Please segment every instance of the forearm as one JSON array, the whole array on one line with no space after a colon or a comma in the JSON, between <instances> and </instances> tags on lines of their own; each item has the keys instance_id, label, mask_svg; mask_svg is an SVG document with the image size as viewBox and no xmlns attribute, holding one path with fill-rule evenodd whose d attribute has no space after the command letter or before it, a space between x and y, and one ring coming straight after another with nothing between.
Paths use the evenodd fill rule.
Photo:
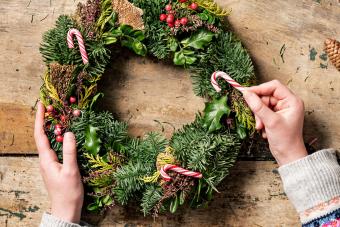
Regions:
<instances>
[{"instance_id":1,"label":"forearm","mask_svg":"<svg viewBox=\"0 0 340 227\"><path fill-rule=\"evenodd\" d=\"M299 214L303 226L320 226L330 221L335 221L337 218L340 219L340 167L337 161L336 151L332 149L327 149L318 152L296 161L280 167L279 172L283 181L284 189L288 197L295 207ZM315 225L316 222L320 225Z\"/></svg>"}]
</instances>

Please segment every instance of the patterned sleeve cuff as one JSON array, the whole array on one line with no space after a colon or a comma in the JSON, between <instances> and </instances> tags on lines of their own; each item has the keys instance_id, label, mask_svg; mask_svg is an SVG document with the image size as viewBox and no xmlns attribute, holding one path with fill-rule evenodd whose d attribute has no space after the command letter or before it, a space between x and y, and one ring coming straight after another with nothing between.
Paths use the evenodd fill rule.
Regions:
<instances>
[{"instance_id":1,"label":"patterned sleeve cuff","mask_svg":"<svg viewBox=\"0 0 340 227\"><path fill-rule=\"evenodd\" d=\"M340 167L337 161L336 152L334 149L326 149L317 152L304 158L280 167L278 170L282 179L285 192L292 203L300 214L301 221L304 222L309 221L317 216L321 216L340 208L340 201L338 198L340 195Z\"/></svg>"},{"instance_id":2,"label":"patterned sleeve cuff","mask_svg":"<svg viewBox=\"0 0 340 227\"><path fill-rule=\"evenodd\" d=\"M42 217L42 221L41 222L40 227L82 227L87 226L85 227L89 227L91 226L84 222L82 222L79 224L72 223L64 221L55 217L50 214L45 212Z\"/></svg>"}]
</instances>

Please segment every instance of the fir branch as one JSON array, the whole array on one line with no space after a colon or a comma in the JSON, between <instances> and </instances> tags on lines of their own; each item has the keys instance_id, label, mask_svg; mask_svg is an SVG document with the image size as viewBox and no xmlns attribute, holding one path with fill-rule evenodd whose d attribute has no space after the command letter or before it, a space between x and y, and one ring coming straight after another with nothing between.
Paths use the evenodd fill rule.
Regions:
<instances>
[{"instance_id":1,"label":"fir branch","mask_svg":"<svg viewBox=\"0 0 340 227\"><path fill-rule=\"evenodd\" d=\"M211 97L217 94L211 85L210 80L211 74L217 70L226 72L234 79L240 83L246 83L253 82L255 77L253 64L247 52L244 48L239 40L230 32L223 32L218 34L216 41L212 42L205 52L199 54L199 61L191 67L194 90L198 96L209 96ZM225 82L222 88L226 90L230 90L230 88Z\"/></svg>"},{"instance_id":2,"label":"fir branch","mask_svg":"<svg viewBox=\"0 0 340 227\"><path fill-rule=\"evenodd\" d=\"M150 214L150 213L161 199L163 195L161 187L154 185L148 185L145 190L145 191L141 200L141 205L142 211L144 214L144 216L146 216Z\"/></svg>"}]
</instances>

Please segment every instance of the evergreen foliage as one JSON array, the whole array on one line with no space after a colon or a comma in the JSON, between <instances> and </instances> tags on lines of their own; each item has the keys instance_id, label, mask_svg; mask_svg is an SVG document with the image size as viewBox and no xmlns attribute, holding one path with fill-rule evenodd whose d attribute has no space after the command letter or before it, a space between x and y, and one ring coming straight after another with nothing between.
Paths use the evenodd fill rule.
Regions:
<instances>
[{"instance_id":1,"label":"evergreen foliage","mask_svg":"<svg viewBox=\"0 0 340 227\"><path fill-rule=\"evenodd\" d=\"M225 129L220 130L210 134L202 125L202 118L198 115L195 122L185 126L174 134L170 142L171 147L175 150L174 156L175 154L176 159L180 161L182 166L189 169L201 172L205 177L206 183L211 187L215 188L228 173L228 169L233 165L236 160L240 146L240 142L235 132L229 131Z\"/></svg>"},{"instance_id":2,"label":"evergreen foliage","mask_svg":"<svg viewBox=\"0 0 340 227\"><path fill-rule=\"evenodd\" d=\"M210 83L210 77L213 72L218 71L225 71L235 80L240 83L252 83L255 79L254 68L250 57L240 42L232 32L222 32L218 34L215 42L212 42L205 52L201 53L198 62L190 68L194 74L192 76L195 93L199 96L216 96L216 93ZM229 85L225 84L222 88L230 90Z\"/></svg>"}]
</instances>

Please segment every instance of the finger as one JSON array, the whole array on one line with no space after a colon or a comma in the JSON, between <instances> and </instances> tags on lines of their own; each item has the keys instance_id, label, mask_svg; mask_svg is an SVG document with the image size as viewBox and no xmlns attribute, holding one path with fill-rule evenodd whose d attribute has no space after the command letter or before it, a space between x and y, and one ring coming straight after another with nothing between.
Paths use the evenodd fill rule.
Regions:
<instances>
[{"instance_id":1,"label":"finger","mask_svg":"<svg viewBox=\"0 0 340 227\"><path fill-rule=\"evenodd\" d=\"M272 96L270 96L270 101L269 102L271 106L273 106L278 105L276 104L280 101L279 100Z\"/></svg>"},{"instance_id":2,"label":"finger","mask_svg":"<svg viewBox=\"0 0 340 227\"><path fill-rule=\"evenodd\" d=\"M77 169L78 170L77 160L77 156L76 141L74 134L70 132L68 132L64 134L63 145L63 168L65 168L69 170L73 170Z\"/></svg>"},{"instance_id":3,"label":"finger","mask_svg":"<svg viewBox=\"0 0 340 227\"><path fill-rule=\"evenodd\" d=\"M262 133L262 137L265 139L267 139L267 135L265 130L263 130Z\"/></svg>"},{"instance_id":4,"label":"finger","mask_svg":"<svg viewBox=\"0 0 340 227\"><path fill-rule=\"evenodd\" d=\"M253 115L255 116L256 126L255 125L256 130L261 130L264 126L262 122L258 116L257 115Z\"/></svg>"},{"instance_id":5,"label":"finger","mask_svg":"<svg viewBox=\"0 0 340 227\"><path fill-rule=\"evenodd\" d=\"M263 123L265 127L273 122L276 122L278 116L270 109L263 103L259 96L258 97L255 93L248 90L243 92L243 95L250 108L253 112Z\"/></svg>"},{"instance_id":6,"label":"finger","mask_svg":"<svg viewBox=\"0 0 340 227\"><path fill-rule=\"evenodd\" d=\"M272 106L278 105L276 104L280 101L279 100L272 96L261 96L261 99L264 104L270 108L274 107Z\"/></svg>"},{"instance_id":7,"label":"finger","mask_svg":"<svg viewBox=\"0 0 340 227\"><path fill-rule=\"evenodd\" d=\"M259 96L272 96L276 98L277 99L283 99L289 97L294 97L294 94L285 86L280 82L278 80L275 80L261 84L257 86L250 87L247 89L255 93Z\"/></svg>"},{"instance_id":8,"label":"finger","mask_svg":"<svg viewBox=\"0 0 340 227\"><path fill-rule=\"evenodd\" d=\"M44 119L45 109L42 103L40 101L37 106L37 109L35 122L34 135L37 148L39 155L40 160L44 163L50 163L51 161L55 162L59 161L54 151L50 148L50 143L45 133L44 128Z\"/></svg>"}]
</instances>

